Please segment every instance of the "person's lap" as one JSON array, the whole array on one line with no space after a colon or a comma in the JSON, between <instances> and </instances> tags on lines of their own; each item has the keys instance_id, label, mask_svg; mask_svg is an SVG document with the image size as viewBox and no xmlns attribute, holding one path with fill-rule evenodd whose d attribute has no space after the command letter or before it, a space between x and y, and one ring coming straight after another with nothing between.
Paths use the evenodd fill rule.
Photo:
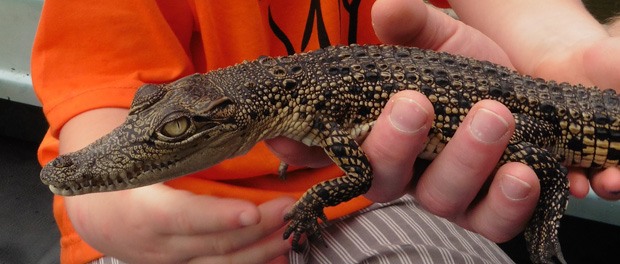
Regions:
<instances>
[{"instance_id":1,"label":"person's lap","mask_svg":"<svg viewBox=\"0 0 620 264\"><path fill-rule=\"evenodd\" d=\"M290 263L514 263L495 243L479 235L464 229L442 218L433 215L420 208L411 196L405 196L397 200L389 203L374 205L350 216L335 220L323 225L322 232L325 244L315 243L307 243L303 251L299 253L293 252L289 254ZM111 257L105 257L91 263L95 264L118 264L124 263Z\"/></svg>"}]
</instances>

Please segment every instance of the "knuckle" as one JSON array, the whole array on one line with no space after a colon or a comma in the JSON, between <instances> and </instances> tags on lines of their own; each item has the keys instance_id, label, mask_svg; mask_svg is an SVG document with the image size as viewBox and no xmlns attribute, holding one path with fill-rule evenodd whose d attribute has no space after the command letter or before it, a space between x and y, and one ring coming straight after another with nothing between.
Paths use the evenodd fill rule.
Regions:
<instances>
[{"instance_id":1,"label":"knuckle","mask_svg":"<svg viewBox=\"0 0 620 264\"><path fill-rule=\"evenodd\" d=\"M215 238L210 240L209 239L207 246L207 252L211 252L214 255L225 255L233 251L236 247L234 240L224 238L218 239L219 238Z\"/></svg>"},{"instance_id":2,"label":"knuckle","mask_svg":"<svg viewBox=\"0 0 620 264\"><path fill-rule=\"evenodd\" d=\"M420 203L426 210L435 215L446 219L452 222L456 220L459 214L463 211L461 203L456 202L448 197L444 196L442 192L438 191L424 191L419 194L417 198L420 202Z\"/></svg>"},{"instance_id":3,"label":"knuckle","mask_svg":"<svg viewBox=\"0 0 620 264\"><path fill-rule=\"evenodd\" d=\"M140 260L140 262L151 263L155 263L155 264L159 263L163 264L168 263L179 263L179 262L178 258L177 260L174 255L170 254L170 252L166 250L158 248L154 248L146 250L145 250L138 256L135 258Z\"/></svg>"},{"instance_id":4,"label":"knuckle","mask_svg":"<svg viewBox=\"0 0 620 264\"><path fill-rule=\"evenodd\" d=\"M173 217L172 218L172 222L176 231L177 229L179 233L189 235L198 233L196 228L193 224L189 216L185 214L179 214Z\"/></svg>"}]
</instances>

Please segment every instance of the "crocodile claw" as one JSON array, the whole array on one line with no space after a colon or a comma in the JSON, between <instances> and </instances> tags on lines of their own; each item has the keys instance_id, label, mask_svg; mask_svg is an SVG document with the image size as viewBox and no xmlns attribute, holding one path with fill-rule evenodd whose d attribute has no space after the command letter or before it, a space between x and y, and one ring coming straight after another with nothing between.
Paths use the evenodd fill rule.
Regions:
<instances>
[{"instance_id":1,"label":"crocodile claw","mask_svg":"<svg viewBox=\"0 0 620 264\"><path fill-rule=\"evenodd\" d=\"M312 240L321 244L325 244L324 240L319 227L318 219L320 219L324 222L327 222L327 218L323 211L323 207L317 207L313 208L298 202L290 212L285 215L284 220L289 222L289 223L283 235L283 239L288 239L292 234L292 249L296 252L302 251L303 247L300 243L301 237L304 233Z\"/></svg>"}]
</instances>

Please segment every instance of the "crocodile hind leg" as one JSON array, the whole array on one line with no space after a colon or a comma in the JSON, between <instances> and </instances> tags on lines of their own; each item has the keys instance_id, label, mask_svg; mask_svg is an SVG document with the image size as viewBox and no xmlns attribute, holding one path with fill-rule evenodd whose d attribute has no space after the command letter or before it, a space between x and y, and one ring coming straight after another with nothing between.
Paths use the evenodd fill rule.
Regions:
<instances>
[{"instance_id":1,"label":"crocodile hind leg","mask_svg":"<svg viewBox=\"0 0 620 264\"><path fill-rule=\"evenodd\" d=\"M287 228L284 233L284 239L288 239L292 233L293 237L292 243L294 251L300 251L299 242L301 235L305 233L314 240L321 243L322 239L317 219L321 219L324 223L327 219L323 211L324 207L333 206L349 200L367 192L370 187L372 180L372 171L368 160L356 141L347 133L338 129L338 126L332 122L324 125L321 130L325 131L322 137L321 145L330 158L345 172L345 175L337 178L321 182L312 187L297 201L293 208L285 217L285 221L290 221Z\"/></svg>"},{"instance_id":2,"label":"crocodile hind leg","mask_svg":"<svg viewBox=\"0 0 620 264\"><path fill-rule=\"evenodd\" d=\"M554 263L553 256L561 263L565 263L560 247L558 236L558 231L560 220L563 215L567 205L569 193L568 187L567 169L560 164L560 162L547 151L531 143L523 142L512 143L508 146L504 155L504 161L515 161L524 163L531 167L536 173L540 181L541 187L541 191L539 200L533 216L527 226L524 233L527 244L530 257L533 263Z\"/></svg>"},{"instance_id":3,"label":"crocodile hind leg","mask_svg":"<svg viewBox=\"0 0 620 264\"><path fill-rule=\"evenodd\" d=\"M525 236L530 257L533 263L554 263L553 258L560 262L565 263L560 247L558 236L558 231L560 220L564 213L568 202L569 194L569 182L567 176L568 172L555 155L546 149L557 144L561 129L555 123L551 123L543 119L523 114L513 114L515 121L515 131L502 159L501 163L514 161L526 164L534 170L539 179L541 190L539 200L532 217L525 230Z\"/></svg>"}]
</instances>

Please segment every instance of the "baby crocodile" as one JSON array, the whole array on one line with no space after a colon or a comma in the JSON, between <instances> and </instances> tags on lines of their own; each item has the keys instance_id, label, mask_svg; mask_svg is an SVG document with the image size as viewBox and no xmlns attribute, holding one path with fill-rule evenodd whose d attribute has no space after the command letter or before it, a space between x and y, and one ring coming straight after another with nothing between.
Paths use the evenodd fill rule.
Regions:
<instances>
[{"instance_id":1,"label":"baby crocodile","mask_svg":"<svg viewBox=\"0 0 620 264\"><path fill-rule=\"evenodd\" d=\"M516 123L516 130L499 163L521 162L532 167L540 179L541 191L539 202L525 232L530 257L534 263L564 262L557 236L558 225L566 207L569 194L566 166L597 168L618 166L620 157L620 99L613 89L603 90L553 82L521 75L507 68L490 63L448 54L402 46L352 45L332 47L284 57L267 57L202 74L195 74L169 84L146 84L137 91L125 123L107 135L81 150L58 157L43 168L40 179L57 195L74 195L134 188L167 180L209 167L226 159L246 153L253 145L264 139L283 136L300 141L310 146L321 146L346 175L316 184L303 195L286 217L289 222L284 238L292 235L295 248L303 233L320 240L317 218L326 220L322 208L336 205L365 193L370 187L373 173L368 160L356 139L361 139L369 132L380 112L392 95L401 90L415 90L425 94L434 106L435 117L422 158L431 159L442 150L474 103L484 99L498 100L512 110Z\"/></svg>"}]
</instances>

